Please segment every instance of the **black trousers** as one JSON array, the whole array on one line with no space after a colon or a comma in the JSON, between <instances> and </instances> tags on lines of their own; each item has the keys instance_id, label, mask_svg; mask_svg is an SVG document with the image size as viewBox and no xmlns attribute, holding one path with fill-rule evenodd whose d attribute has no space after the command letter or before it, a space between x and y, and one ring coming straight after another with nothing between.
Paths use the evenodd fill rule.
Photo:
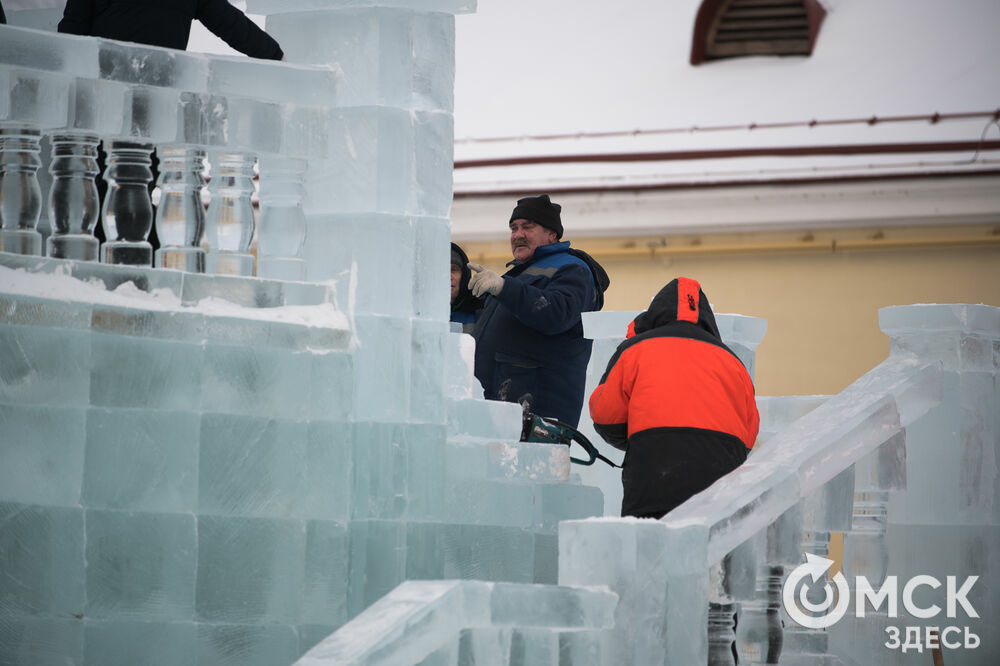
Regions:
<instances>
[{"instance_id":1,"label":"black trousers","mask_svg":"<svg viewBox=\"0 0 1000 666\"><path fill-rule=\"evenodd\" d=\"M658 519L742 464L746 459L748 451L743 443L736 436L692 428L657 428L637 433L630 437L622 467L623 498L621 515Z\"/></svg>"}]
</instances>

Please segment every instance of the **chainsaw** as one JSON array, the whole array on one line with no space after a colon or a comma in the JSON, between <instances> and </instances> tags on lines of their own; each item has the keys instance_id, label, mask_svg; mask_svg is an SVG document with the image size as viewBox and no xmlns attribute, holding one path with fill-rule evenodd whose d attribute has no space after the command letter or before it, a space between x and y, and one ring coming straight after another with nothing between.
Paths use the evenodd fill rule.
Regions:
<instances>
[{"instance_id":1,"label":"chainsaw","mask_svg":"<svg viewBox=\"0 0 1000 666\"><path fill-rule=\"evenodd\" d=\"M592 465L598 459L613 467L621 467L599 453L597 449L581 432L569 425L554 418L535 415L530 410L530 395L522 397L519 401L522 406L522 431L520 441L571 445L573 441L577 443L589 454L589 459L570 457L571 462L586 466Z\"/></svg>"}]
</instances>

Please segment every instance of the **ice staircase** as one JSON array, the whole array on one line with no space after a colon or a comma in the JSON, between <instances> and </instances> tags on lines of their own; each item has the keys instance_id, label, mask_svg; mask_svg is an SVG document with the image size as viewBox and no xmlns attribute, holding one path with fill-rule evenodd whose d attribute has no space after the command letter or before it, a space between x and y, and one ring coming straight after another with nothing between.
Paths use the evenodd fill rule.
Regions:
<instances>
[{"instance_id":1,"label":"ice staircase","mask_svg":"<svg viewBox=\"0 0 1000 666\"><path fill-rule=\"evenodd\" d=\"M977 305L916 305L881 309L879 323L892 341L890 357L836 396L794 396L761 399L762 437L747 463L659 521L605 518L564 521L559 527L559 587L524 588L524 609L545 609L547 622L559 624L544 600L568 587L603 585L617 597L611 624L584 629L593 642L582 653L561 653L552 638L527 660L506 641L480 653L470 650L462 619L453 618L443 644L425 645L423 632L413 629L441 607L432 588L411 594L400 588L317 646L298 663L307 666L347 663L386 664L708 664L783 664L787 666L903 666L930 662L942 648L944 663L993 665L999 645L992 627L1000 601L996 585L1000 539L998 457L1000 453L1000 308ZM827 558L834 534L845 540L840 572L817 570L814 587L792 588L812 604L803 615L823 619L823 587L836 580L841 597L856 597L856 577L862 575L878 589L892 575L904 582L926 576L976 581L967 598L976 612L932 619L881 606L859 616L852 601L844 615L823 626L806 626L792 620L782 589L809 556ZM919 597L918 608L946 608L944 584L932 594ZM927 626L951 633L948 644L927 642ZM893 648L892 628L900 638Z\"/></svg>"},{"instance_id":2,"label":"ice staircase","mask_svg":"<svg viewBox=\"0 0 1000 666\"><path fill-rule=\"evenodd\" d=\"M584 517L603 515L603 497L599 489L591 485L584 485L571 467L569 446L521 441L521 408L518 404L489 401L482 398L482 390L473 374L474 340L467 334L453 332L449 334L448 433L445 460L445 467L448 484L445 519L450 522L467 522L503 525L537 531L536 572L534 581L555 583L556 577L556 533L558 522L569 516Z\"/></svg>"}]
</instances>

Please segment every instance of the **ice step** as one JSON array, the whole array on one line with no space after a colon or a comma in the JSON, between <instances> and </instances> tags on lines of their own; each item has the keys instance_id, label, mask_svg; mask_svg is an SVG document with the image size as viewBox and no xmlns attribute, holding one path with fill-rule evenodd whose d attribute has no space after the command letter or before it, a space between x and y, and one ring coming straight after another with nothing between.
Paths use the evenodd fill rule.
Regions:
<instances>
[{"instance_id":1,"label":"ice step","mask_svg":"<svg viewBox=\"0 0 1000 666\"><path fill-rule=\"evenodd\" d=\"M515 438L506 440L466 436L450 436L446 443L446 473L450 479L521 479L533 481L555 481L566 482L570 476L569 447L563 445L526 442L520 442Z\"/></svg>"},{"instance_id":2,"label":"ice step","mask_svg":"<svg viewBox=\"0 0 1000 666\"><path fill-rule=\"evenodd\" d=\"M568 447L564 445L523 442L507 442L481 438L461 437L449 439L446 444L446 488L445 503L448 520L459 523L468 522L508 526L554 533L560 521L603 515L604 494L596 487L581 485L578 475L572 475Z\"/></svg>"},{"instance_id":3,"label":"ice step","mask_svg":"<svg viewBox=\"0 0 1000 666\"><path fill-rule=\"evenodd\" d=\"M520 439L522 419L522 410L519 404L474 398L448 399L448 437L464 435L479 437L495 438L499 440L516 441Z\"/></svg>"}]
</instances>

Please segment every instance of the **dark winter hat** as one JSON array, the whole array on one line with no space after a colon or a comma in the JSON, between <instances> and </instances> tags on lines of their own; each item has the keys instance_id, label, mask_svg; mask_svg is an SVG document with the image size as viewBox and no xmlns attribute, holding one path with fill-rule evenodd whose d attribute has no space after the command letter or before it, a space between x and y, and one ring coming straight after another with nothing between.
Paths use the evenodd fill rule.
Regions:
<instances>
[{"instance_id":1,"label":"dark winter hat","mask_svg":"<svg viewBox=\"0 0 1000 666\"><path fill-rule=\"evenodd\" d=\"M557 233L557 239L562 239L563 229L560 216L561 206L552 202L547 194L538 196L519 199L513 211L509 222L519 219L530 220Z\"/></svg>"},{"instance_id":2,"label":"dark winter hat","mask_svg":"<svg viewBox=\"0 0 1000 666\"><path fill-rule=\"evenodd\" d=\"M467 259L457 250L455 245L452 243L451 255L451 259L450 261L451 265L456 265L464 269L467 263Z\"/></svg>"}]
</instances>

